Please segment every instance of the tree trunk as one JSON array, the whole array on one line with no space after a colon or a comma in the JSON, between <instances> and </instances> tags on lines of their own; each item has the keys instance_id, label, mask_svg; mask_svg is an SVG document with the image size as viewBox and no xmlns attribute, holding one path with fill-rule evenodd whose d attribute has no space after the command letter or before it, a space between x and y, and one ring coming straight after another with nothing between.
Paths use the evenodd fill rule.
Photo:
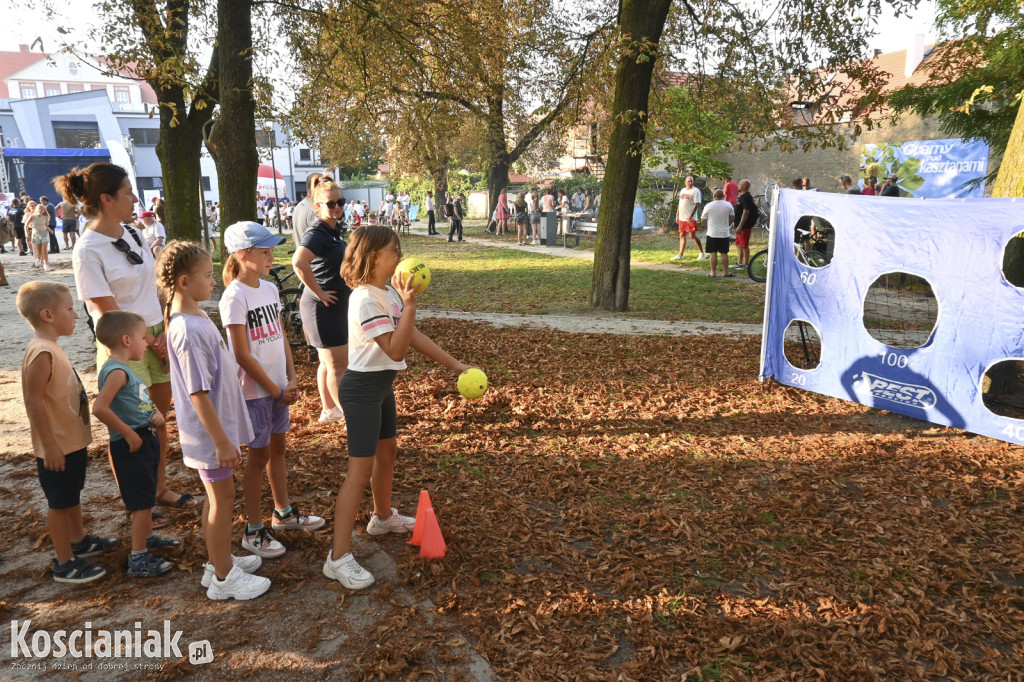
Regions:
<instances>
[{"instance_id":1,"label":"tree trunk","mask_svg":"<svg viewBox=\"0 0 1024 682\"><path fill-rule=\"evenodd\" d=\"M435 205L440 206L443 201L445 193L448 189L447 171L447 166L435 166L430 168L430 174L434 183L434 189Z\"/></svg>"},{"instance_id":2,"label":"tree trunk","mask_svg":"<svg viewBox=\"0 0 1024 682\"><path fill-rule=\"evenodd\" d=\"M251 59L253 48L251 19L252 11L252 0L218 0L219 103L221 108L209 134L208 145L217 167L221 225L223 229L237 221L253 221L256 217L256 191L259 160L256 147L255 124L255 103L252 91L253 68Z\"/></svg>"},{"instance_id":3,"label":"tree trunk","mask_svg":"<svg viewBox=\"0 0 1024 682\"><path fill-rule=\"evenodd\" d=\"M632 231L632 213L637 191L642 158L639 151L643 146L650 90L657 49L672 0L621 0L619 30L625 44L616 69L616 84L611 118L613 125L610 137L608 159L602 190L602 203L599 217L590 302L592 306L608 310L625 311L628 307L630 276L630 250Z\"/></svg>"},{"instance_id":4,"label":"tree trunk","mask_svg":"<svg viewBox=\"0 0 1024 682\"><path fill-rule=\"evenodd\" d=\"M191 122L185 117L172 127L173 110L166 106L160 106L160 134L156 152L161 164L167 236L168 240L177 239L200 241L203 226L200 219L200 209L202 198L197 178L201 177L200 159L202 144L202 125ZM183 111L185 107L182 98L175 98L178 110Z\"/></svg>"},{"instance_id":5,"label":"tree trunk","mask_svg":"<svg viewBox=\"0 0 1024 682\"><path fill-rule=\"evenodd\" d=\"M504 193L508 187L509 179L509 165L505 159L507 157L503 157L497 161L492 161L488 174L487 181L488 205L488 210L485 220L489 221L495 210L498 204L500 194Z\"/></svg>"},{"instance_id":6,"label":"tree trunk","mask_svg":"<svg viewBox=\"0 0 1024 682\"><path fill-rule=\"evenodd\" d=\"M1001 161L996 181L993 187L992 197L1024 197L1024 102L1018 105L1018 111L1006 150ZM1018 395L1024 392L1017 375L1015 362L1005 362L994 365L987 375L990 379L989 393L1005 396ZM1004 255L1003 270L1008 281L1015 286L1024 286L1024 238L1017 236L1008 242Z\"/></svg>"}]
</instances>

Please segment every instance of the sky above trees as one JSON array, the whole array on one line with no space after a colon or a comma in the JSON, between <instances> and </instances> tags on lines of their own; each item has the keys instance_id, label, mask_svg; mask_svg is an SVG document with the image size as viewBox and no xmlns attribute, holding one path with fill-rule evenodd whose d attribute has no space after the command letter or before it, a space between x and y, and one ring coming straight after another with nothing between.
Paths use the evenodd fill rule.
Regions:
<instances>
[{"instance_id":1,"label":"sky above trees","mask_svg":"<svg viewBox=\"0 0 1024 682\"><path fill-rule=\"evenodd\" d=\"M0 24L6 28L0 35L0 51L17 51L19 44L28 44L40 36L47 51L55 50L61 38L52 25L36 20L36 12L4 2L0 4ZM930 0L923 0L911 17L895 18L889 13L879 19L878 34L870 42L870 48L889 52L907 48L909 39L917 32L926 29L926 42L932 42L935 36L933 26L935 14L934 3ZM68 37L74 40L89 40L95 36L91 29L97 22L90 0L55 0L54 4L74 20L66 23L80 28L78 33Z\"/></svg>"}]
</instances>

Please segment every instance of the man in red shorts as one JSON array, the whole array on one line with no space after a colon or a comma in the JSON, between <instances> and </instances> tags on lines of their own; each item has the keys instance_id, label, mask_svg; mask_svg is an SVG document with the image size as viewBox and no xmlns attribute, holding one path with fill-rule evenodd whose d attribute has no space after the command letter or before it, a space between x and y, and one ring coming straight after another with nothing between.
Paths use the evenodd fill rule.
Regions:
<instances>
[{"instance_id":1,"label":"man in red shorts","mask_svg":"<svg viewBox=\"0 0 1024 682\"><path fill-rule=\"evenodd\" d=\"M678 254L672 257L671 261L682 261L687 237L691 238L700 252L697 260L703 260L708 258L696 233L698 229L697 211L701 202L701 191L693 186L693 176L686 176L684 188L680 191L677 215L680 243Z\"/></svg>"},{"instance_id":2,"label":"man in red shorts","mask_svg":"<svg viewBox=\"0 0 1024 682\"><path fill-rule=\"evenodd\" d=\"M750 180L742 179L738 186L739 194L736 214L739 216L737 222L736 245L738 253L738 268L746 268L749 262L749 242L753 226L756 222L759 214L757 207L749 191L750 187Z\"/></svg>"}]
</instances>

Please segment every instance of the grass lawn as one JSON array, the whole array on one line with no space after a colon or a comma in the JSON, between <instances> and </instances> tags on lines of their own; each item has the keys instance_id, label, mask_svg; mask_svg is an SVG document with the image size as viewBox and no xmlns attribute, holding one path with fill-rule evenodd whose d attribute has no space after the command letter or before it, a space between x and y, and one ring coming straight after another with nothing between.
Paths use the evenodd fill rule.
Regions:
<instances>
[{"instance_id":1,"label":"grass lawn","mask_svg":"<svg viewBox=\"0 0 1024 682\"><path fill-rule=\"evenodd\" d=\"M403 251L422 260L432 269L431 287L420 299L425 307L472 311L536 314L582 314L594 312L587 303L592 277L592 263L583 260L466 243L457 244L415 235L403 236ZM629 315L642 318L755 323L760 322L763 314L764 288L739 280L712 279L646 269L632 269ZM482 233L482 223L479 229L470 228L469 234Z\"/></svg>"},{"instance_id":2,"label":"grass lawn","mask_svg":"<svg viewBox=\"0 0 1024 682\"><path fill-rule=\"evenodd\" d=\"M541 254L470 243L448 243L442 240L414 234L402 236L403 251L426 262L432 271L431 287L420 298L420 305L431 309L528 314L586 314L596 312L587 304L592 278L592 262L575 258ZM759 323L763 317L764 286L751 284L742 273L732 280L714 279L662 271L634 268L631 275L629 316L648 319ZM639 235L634 238L633 259L639 262L667 262L677 246L670 237L662 235ZM275 263L290 265L294 244L290 240L275 249ZM483 221L470 221L465 230L467 236L497 239L484 233ZM696 273L707 271L707 263L688 256L683 267ZM215 274L219 284L222 265L215 251ZM579 248L592 251L594 239L583 239ZM298 278L292 277L285 286L299 286ZM514 243L514 236L501 238Z\"/></svg>"}]
</instances>

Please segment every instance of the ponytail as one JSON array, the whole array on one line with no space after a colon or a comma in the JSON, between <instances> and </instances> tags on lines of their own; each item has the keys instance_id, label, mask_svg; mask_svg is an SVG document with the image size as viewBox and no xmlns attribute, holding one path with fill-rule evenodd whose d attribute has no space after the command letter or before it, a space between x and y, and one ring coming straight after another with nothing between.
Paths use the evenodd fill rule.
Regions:
<instances>
[{"instance_id":1,"label":"ponytail","mask_svg":"<svg viewBox=\"0 0 1024 682\"><path fill-rule=\"evenodd\" d=\"M222 274L223 286L227 286L238 277L241 269L241 263L238 257L235 253L230 253L222 269Z\"/></svg>"},{"instance_id":2,"label":"ponytail","mask_svg":"<svg viewBox=\"0 0 1024 682\"><path fill-rule=\"evenodd\" d=\"M197 243L178 240L169 242L160 252L156 264L157 285L165 295L164 318L165 325L169 324L170 311L174 298L177 280L181 275L191 273L202 260L211 258L209 252Z\"/></svg>"}]
</instances>

